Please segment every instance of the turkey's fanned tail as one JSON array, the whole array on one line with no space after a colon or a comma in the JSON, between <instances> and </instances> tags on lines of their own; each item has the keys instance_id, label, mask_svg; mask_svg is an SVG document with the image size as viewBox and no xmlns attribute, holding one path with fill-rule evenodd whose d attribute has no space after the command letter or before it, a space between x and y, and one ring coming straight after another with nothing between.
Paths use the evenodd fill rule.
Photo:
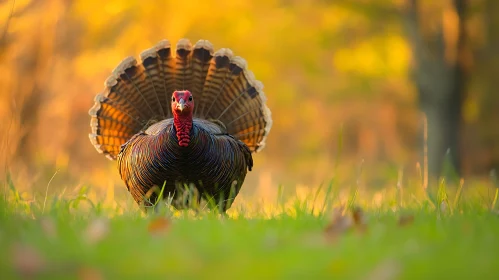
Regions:
<instances>
[{"instance_id":1,"label":"turkey's fanned tail","mask_svg":"<svg viewBox=\"0 0 499 280\"><path fill-rule=\"evenodd\" d=\"M263 91L263 84L255 79L254 74L248 69L246 61L242 58L238 56L233 56L232 50L226 49L221 49L215 53L210 65L203 91L201 109L198 116L202 118L218 120L224 124L227 129L228 133L232 135L246 144L252 152L258 152L264 147L266 138L271 128L272 124L271 112L266 105L266 97Z\"/></svg>"},{"instance_id":2,"label":"turkey's fanned tail","mask_svg":"<svg viewBox=\"0 0 499 280\"><path fill-rule=\"evenodd\" d=\"M228 133L245 143L253 153L262 149L272 124L271 113L267 106L262 83L256 80L252 72L248 70L245 60L233 54L230 49L221 49L215 52L211 43L206 40L200 40L193 46L188 39L182 39L177 43L175 52L172 52L171 45L168 40L161 41L153 47L140 53L140 64L132 57L126 58L113 70L113 74L106 80L104 91L96 96L94 105L89 112L91 116L91 127L90 140L97 150L111 159L116 159L122 145L134 135L157 121L173 117L170 106L171 93L176 90L190 90L195 101L194 117L223 123Z\"/></svg>"}]
</instances>

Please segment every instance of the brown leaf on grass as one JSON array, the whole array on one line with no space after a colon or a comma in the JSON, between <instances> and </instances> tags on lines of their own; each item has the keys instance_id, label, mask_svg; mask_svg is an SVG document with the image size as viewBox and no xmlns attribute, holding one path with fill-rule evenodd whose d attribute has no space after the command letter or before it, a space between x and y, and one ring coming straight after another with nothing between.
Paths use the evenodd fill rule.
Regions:
<instances>
[{"instance_id":1,"label":"brown leaf on grass","mask_svg":"<svg viewBox=\"0 0 499 280\"><path fill-rule=\"evenodd\" d=\"M449 208L447 203L444 199L444 201L442 201L439 208L440 208L440 212L445 215L448 214L449 210Z\"/></svg>"},{"instance_id":2,"label":"brown leaf on grass","mask_svg":"<svg viewBox=\"0 0 499 280\"><path fill-rule=\"evenodd\" d=\"M12 250L12 264L15 270L24 278L32 278L41 273L42 273L46 265L46 263L37 251L32 247L25 245L15 245Z\"/></svg>"},{"instance_id":3,"label":"brown leaf on grass","mask_svg":"<svg viewBox=\"0 0 499 280\"><path fill-rule=\"evenodd\" d=\"M359 207L355 207L352 212L352 216L355 223L356 224L360 224L364 223L364 215L363 210Z\"/></svg>"},{"instance_id":4,"label":"brown leaf on grass","mask_svg":"<svg viewBox=\"0 0 499 280\"><path fill-rule=\"evenodd\" d=\"M352 214L353 219L355 227L356 227L357 231L361 233L365 233L367 230L367 223L364 212L361 208L357 206L353 209Z\"/></svg>"},{"instance_id":5,"label":"brown leaf on grass","mask_svg":"<svg viewBox=\"0 0 499 280\"><path fill-rule=\"evenodd\" d=\"M94 268L88 267L81 267L78 271L77 273L78 279L83 280L99 280L104 279L104 278L101 272L98 270Z\"/></svg>"},{"instance_id":6,"label":"brown leaf on grass","mask_svg":"<svg viewBox=\"0 0 499 280\"><path fill-rule=\"evenodd\" d=\"M331 221L326 227L324 230L324 232L326 239L330 241L334 241L342 234L343 234L352 228L354 223L352 217L349 215L343 215L341 209L336 209L333 214L333 217Z\"/></svg>"},{"instance_id":7,"label":"brown leaf on grass","mask_svg":"<svg viewBox=\"0 0 499 280\"><path fill-rule=\"evenodd\" d=\"M48 217L45 217L40 220L40 224L43 232L44 232L46 236L53 239L56 238L57 234L56 226L54 221L53 219Z\"/></svg>"},{"instance_id":8,"label":"brown leaf on grass","mask_svg":"<svg viewBox=\"0 0 499 280\"><path fill-rule=\"evenodd\" d=\"M109 222L107 219L103 218L99 218L92 221L88 226L84 234L84 238L90 243L93 244L98 242L105 238L109 233Z\"/></svg>"},{"instance_id":9,"label":"brown leaf on grass","mask_svg":"<svg viewBox=\"0 0 499 280\"><path fill-rule=\"evenodd\" d=\"M398 279L401 271L401 267L400 263L399 263L394 260L385 260L376 266L364 279L373 280L383 280Z\"/></svg>"},{"instance_id":10,"label":"brown leaf on grass","mask_svg":"<svg viewBox=\"0 0 499 280\"><path fill-rule=\"evenodd\" d=\"M365 233L367 230L367 225L365 216L363 211L360 207L356 207L343 216L343 209L336 209L333 215L332 221L327 225L325 229L325 233L326 239L330 240L334 240L342 234L346 233L351 230L355 230L359 233Z\"/></svg>"},{"instance_id":11,"label":"brown leaf on grass","mask_svg":"<svg viewBox=\"0 0 499 280\"><path fill-rule=\"evenodd\" d=\"M403 215L399 217L398 224L400 226L407 226L413 223L414 221L414 216L412 215Z\"/></svg>"},{"instance_id":12,"label":"brown leaf on grass","mask_svg":"<svg viewBox=\"0 0 499 280\"><path fill-rule=\"evenodd\" d=\"M171 224L170 220L165 217L159 217L155 218L151 221L150 222L148 226L148 232L152 234L156 235L164 233L168 231L171 225Z\"/></svg>"}]
</instances>

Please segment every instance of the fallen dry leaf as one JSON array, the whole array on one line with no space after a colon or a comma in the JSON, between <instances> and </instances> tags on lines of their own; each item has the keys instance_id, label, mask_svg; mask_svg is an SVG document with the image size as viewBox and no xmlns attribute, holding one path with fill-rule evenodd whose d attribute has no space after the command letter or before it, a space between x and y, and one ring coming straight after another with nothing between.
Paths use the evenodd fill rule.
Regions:
<instances>
[{"instance_id":1,"label":"fallen dry leaf","mask_svg":"<svg viewBox=\"0 0 499 280\"><path fill-rule=\"evenodd\" d=\"M54 221L53 219L48 217L45 217L40 220L41 227L46 236L53 239L56 238L57 234L56 226Z\"/></svg>"},{"instance_id":2,"label":"fallen dry leaf","mask_svg":"<svg viewBox=\"0 0 499 280\"><path fill-rule=\"evenodd\" d=\"M355 224L360 224L364 223L364 215L363 210L359 207L355 207L352 212L352 214Z\"/></svg>"},{"instance_id":3,"label":"fallen dry leaf","mask_svg":"<svg viewBox=\"0 0 499 280\"><path fill-rule=\"evenodd\" d=\"M324 231L325 235L328 240L334 240L342 234L350 230L355 230L359 233L365 233L367 230L367 224L364 212L361 207L355 207L350 211L343 215L343 209L336 209L333 215L332 221L326 227Z\"/></svg>"},{"instance_id":4,"label":"fallen dry leaf","mask_svg":"<svg viewBox=\"0 0 499 280\"><path fill-rule=\"evenodd\" d=\"M352 228L354 224L354 222L351 216L347 215L342 215L342 211L340 209L336 209L333 215L332 221L328 224L324 230L325 236L327 240L334 241L342 234L346 232Z\"/></svg>"},{"instance_id":5,"label":"fallen dry leaf","mask_svg":"<svg viewBox=\"0 0 499 280\"><path fill-rule=\"evenodd\" d=\"M88 242L93 244L98 242L105 238L109 233L109 222L107 219L103 218L100 218L93 220L88 226L85 232L84 237L87 241Z\"/></svg>"},{"instance_id":6,"label":"fallen dry leaf","mask_svg":"<svg viewBox=\"0 0 499 280\"><path fill-rule=\"evenodd\" d=\"M159 217L155 218L149 223L148 228L148 232L152 234L160 234L168 231L170 227L171 223L170 220L165 217Z\"/></svg>"},{"instance_id":7,"label":"fallen dry leaf","mask_svg":"<svg viewBox=\"0 0 499 280\"><path fill-rule=\"evenodd\" d=\"M15 269L22 277L27 278L32 278L43 271L45 266L45 261L36 250L32 247L25 245L14 245L12 253L12 264Z\"/></svg>"},{"instance_id":8,"label":"fallen dry leaf","mask_svg":"<svg viewBox=\"0 0 499 280\"><path fill-rule=\"evenodd\" d=\"M365 233L367 230L367 224L364 212L360 207L355 207L352 212L352 215L354 223L358 232L363 233Z\"/></svg>"},{"instance_id":9,"label":"fallen dry leaf","mask_svg":"<svg viewBox=\"0 0 499 280\"><path fill-rule=\"evenodd\" d=\"M94 268L88 267L81 267L78 271L77 276L78 274L78 279L83 280L99 280L104 279L104 278L101 272L98 270Z\"/></svg>"},{"instance_id":10,"label":"fallen dry leaf","mask_svg":"<svg viewBox=\"0 0 499 280\"><path fill-rule=\"evenodd\" d=\"M412 215L403 215L399 217L398 224L400 226L406 226L412 224L414 221L414 216Z\"/></svg>"},{"instance_id":11,"label":"fallen dry leaf","mask_svg":"<svg viewBox=\"0 0 499 280\"><path fill-rule=\"evenodd\" d=\"M379 264L369 273L365 279L372 280L383 280L398 279L399 275L401 271L401 266L399 263L394 260L385 260Z\"/></svg>"},{"instance_id":12,"label":"fallen dry leaf","mask_svg":"<svg viewBox=\"0 0 499 280\"><path fill-rule=\"evenodd\" d=\"M448 208L449 208L446 201L445 200L441 202L440 207L440 212L445 215L446 214L448 214Z\"/></svg>"}]
</instances>

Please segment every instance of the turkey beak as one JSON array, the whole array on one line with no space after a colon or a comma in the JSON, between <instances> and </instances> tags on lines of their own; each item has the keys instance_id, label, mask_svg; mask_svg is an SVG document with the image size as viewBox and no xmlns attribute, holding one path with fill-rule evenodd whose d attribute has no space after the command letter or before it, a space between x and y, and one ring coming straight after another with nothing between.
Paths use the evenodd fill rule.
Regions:
<instances>
[{"instance_id":1,"label":"turkey beak","mask_svg":"<svg viewBox=\"0 0 499 280\"><path fill-rule=\"evenodd\" d=\"M178 109L182 112L184 110L185 106L185 102L183 98L180 98L177 104L177 109Z\"/></svg>"}]
</instances>

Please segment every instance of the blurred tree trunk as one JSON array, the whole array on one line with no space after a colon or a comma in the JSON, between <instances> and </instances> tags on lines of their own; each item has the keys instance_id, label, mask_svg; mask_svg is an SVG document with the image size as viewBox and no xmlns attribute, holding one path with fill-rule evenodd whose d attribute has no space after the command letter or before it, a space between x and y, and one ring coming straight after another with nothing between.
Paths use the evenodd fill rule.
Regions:
<instances>
[{"instance_id":1,"label":"blurred tree trunk","mask_svg":"<svg viewBox=\"0 0 499 280\"><path fill-rule=\"evenodd\" d=\"M412 46L415 63L414 79L418 91L420 108L425 114L427 122L428 168L430 176L437 176L441 175L443 163L448 151L450 162L458 173L460 172L460 129L462 122L461 110L464 97L467 77L464 66L466 34L464 25L466 6L466 0L451 0L438 15L438 27L436 31L431 32L431 14L424 13L424 19L419 0L408 0L406 23L409 38Z\"/></svg>"},{"instance_id":2,"label":"blurred tree trunk","mask_svg":"<svg viewBox=\"0 0 499 280\"><path fill-rule=\"evenodd\" d=\"M475 142L474 150L470 151L472 161L470 164L473 171L489 171L493 169L499 170L499 130L495 129L499 120L499 113L497 109L499 106L499 94L497 94L497 83L498 85L497 73L499 73L499 58L497 50L499 49L499 1L495 0L486 0L481 3L480 9L476 9L476 13L480 14L484 30L483 37L484 43L478 47L474 56L475 58L476 69L474 75L483 91L477 91L477 99L479 110L479 115L475 125L477 130L472 130L468 138L474 137Z\"/></svg>"}]
</instances>

